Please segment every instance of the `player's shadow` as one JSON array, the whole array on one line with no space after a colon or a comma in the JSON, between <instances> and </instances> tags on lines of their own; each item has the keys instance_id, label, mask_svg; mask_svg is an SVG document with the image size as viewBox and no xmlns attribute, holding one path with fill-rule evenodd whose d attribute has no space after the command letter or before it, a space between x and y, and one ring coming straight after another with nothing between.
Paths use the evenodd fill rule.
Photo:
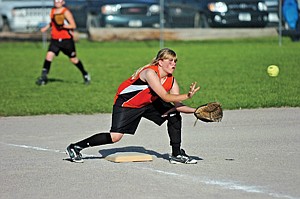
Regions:
<instances>
[{"instance_id":1,"label":"player's shadow","mask_svg":"<svg viewBox=\"0 0 300 199\"><path fill-rule=\"evenodd\" d=\"M57 83L55 82L61 83L66 82L64 80L56 78L48 78L48 83Z\"/></svg>"},{"instance_id":2,"label":"player's shadow","mask_svg":"<svg viewBox=\"0 0 300 199\"><path fill-rule=\"evenodd\" d=\"M104 158L108 156L116 153L129 152L134 152L148 154L160 159L169 160L169 154L166 153L164 154L159 153L153 150L147 149L143 148L145 147L137 146L128 146L126 147L115 148L109 149L105 149L99 150L99 154L102 156L99 158ZM202 158L193 156L189 156L197 160L203 160Z\"/></svg>"},{"instance_id":3,"label":"player's shadow","mask_svg":"<svg viewBox=\"0 0 300 199\"><path fill-rule=\"evenodd\" d=\"M70 81L57 78L48 78L48 83L79 83L76 81Z\"/></svg>"},{"instance_id":4,"label":"player's shadow","mask_svg":"<svg viewBox=\"0 0 300 199\"><path fill-rule=\"evenodd\" d=\"M148 154L156 157L159 158L163 159L168 160L169 155L167 154L162 154L152 150L146 149L144 147L138 146L128 146L126 147L117 148L105 149L99 150L100 155L104 158L108 156L116 153L129 152L135 152L139 153Z\"/></svg>"}]
</instances>

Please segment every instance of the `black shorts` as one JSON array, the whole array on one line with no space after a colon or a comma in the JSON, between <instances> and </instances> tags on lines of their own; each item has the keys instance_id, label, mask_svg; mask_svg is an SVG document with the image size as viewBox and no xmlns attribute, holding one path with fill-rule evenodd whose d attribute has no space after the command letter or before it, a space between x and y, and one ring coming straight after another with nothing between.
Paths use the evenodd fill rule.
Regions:
<instances>
[{"instance_id":1,"label":"black shorts","mask_svg":"<svg viewBox=\"0 0 300 199\"><path fill-rule=\"evenodd\" d=\"M61 51L70 58L76 57L76 53L75 44L73 39L69 39L57 40L51 39L50 44L48 50L49 51L53 52L57 57L60 51Z\"/></svg>"},{"instance_id":2,"label":"black shorts","mask_svg":"<svg viewBox=\"0 0 300 199\"><path fill-rule=\"evenodd\" d=\"M112 124L110 132L116 132L126 134L135 134L137 128L142 117L143 117L151 121L152 121L158 125L162 125L167 119L167 117L162 117L163 114L175 106L170 103L167 103L159 99L153 103L141 108L127 108L114 105L113 108L112 120Z\"/></svg>"}]
</instances>

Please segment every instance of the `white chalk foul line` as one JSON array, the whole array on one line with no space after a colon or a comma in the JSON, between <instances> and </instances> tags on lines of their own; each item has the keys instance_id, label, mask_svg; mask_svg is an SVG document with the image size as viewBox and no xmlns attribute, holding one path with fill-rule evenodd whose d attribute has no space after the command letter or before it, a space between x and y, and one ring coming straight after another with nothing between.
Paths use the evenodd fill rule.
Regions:
<instances>
[{"instance_id":1,"label":"white chalk foul line","mask_svg":"<svg viewBox=\"0 0 300 199\"><path fill-rule=\"evenodd\" d=\"M300 199L297 197L295 197L287 195L275 193L268 191L262 189L257 186L253 186L245 185L230 181L222 180L201 179L201 178L193 176L185 175L161 170L153 169L145 167L136 166L134 166L138 168L148 170L157 173L170 176L184 178L190 179L196 182L205 184L210 185L218 186L225 189L243 191L249 193L258 193L268 195L275 198ZM53 149L49 149L40 147L24 145L12 144L2 143L11 146L30 149L40 151L45 151L59 153L66 153L63 151ZM89 156L91 155L87 155L85 156Z\"/></svg>"},{"instance_id":2,"label":"white chalk foul line","mask_svg":"<svg viewBox=\"0 0 300 199\"><path fill-rule=\"evenodd\" d=\"M39 151L46 151L60 153L66 153L59 150L50 149L38 147L25 145L10 144L6 144L6 145L18 147L23 148L31 149Z\"/></svg>"},{"instance_id":3,"label":"white chalk foul line","mask_svg":"<svg viewBox=\"0 0 300 199\"><path fill-rule=\"evenodd\" d=\"M192 176L180 174L172 172L154 169L145 167L137 166L136 165L137 168L151 171L157 173L174 177L177 177L181 179L187 179L191 181L191 180L197 183L199 183L216 186L220 187L224 189L241 191L249 193L257 193L267 195L276 198L296 199L300 199L297 197L290 196L288 195L280 194L265 190L261 187L255 186L244 185L240 183L235 182L226 180L214 180L202 178L200 178L196 176Z\"/></svg>"},{"instance_id":4,"label":"white chalk foul line","mask_svg":"<svg viewBox=\"0 0 300 199\"><path fill-rule=\"evenodd\" d=\"M45 151L50 152L61 153L66 154L66 152L64 151L52 149L45 148L33 146L25 145L23 145L13 144L0 142L3 144L16 147L30 149L40 151ZM90 155L82 153L82 155L86 156L87 157L95 157L92 155Z\"/></svg>"}]
</instances>

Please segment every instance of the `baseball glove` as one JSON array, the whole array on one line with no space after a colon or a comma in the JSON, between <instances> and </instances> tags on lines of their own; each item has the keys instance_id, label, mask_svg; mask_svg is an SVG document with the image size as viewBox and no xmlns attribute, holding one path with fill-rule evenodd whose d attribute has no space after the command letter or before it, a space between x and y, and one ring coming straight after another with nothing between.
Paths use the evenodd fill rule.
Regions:
<instances>
[{"instance_id":1,"label":"baseball glove","mask_svg":"<svg viewBox=\"0 0 300 199\"><path fill-rule=\"evenodd\" d=\"M223 111L220 103L216 102L212 102L205 104L198 107L194 113L194 114L197 119L194 125L195 125L198 119L204 122L220 122L222 119L223 115Z\"/></svg>"},{"instance_id":2,"label":"baseball glove","mask_svg":"<svg viewBox=\"0 0 300 199\"><path fill-rule=\"evenodd\" d=\"M64 20L65 20L64 14L55 14L53 20L54 18L54 22L55 24L58 28L62 28L64 24Z\"/></svg>"}]
</instances>

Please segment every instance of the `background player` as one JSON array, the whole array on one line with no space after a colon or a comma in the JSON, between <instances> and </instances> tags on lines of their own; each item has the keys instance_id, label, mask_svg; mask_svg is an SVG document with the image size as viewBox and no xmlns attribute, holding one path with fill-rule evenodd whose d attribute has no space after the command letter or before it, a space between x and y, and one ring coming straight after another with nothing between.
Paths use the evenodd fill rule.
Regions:
<instances>
[{"instance_id":1,"label":"background player","mask_svg":"<svg viewBox=\"0 0 300 199\"><path fill-rule=\"evenodd\" d=\"M50 24L46 25L45 27L41 28L41 32L46 32L51 27L51 39L47 54L44 62L41 76L36 82L37 85L45 85L48 81L47 75L49 74L51 64L55 56L58 56L59 52L61 51L70 58L70 61L79 69L82 74L85 84L89 84L91 79L88 73L85 69L81 61L77 58L74 40L73 39L73 30L77 27L73 17L72 13L64 6L65 2L64 0L54 0L54 8L52 8L50 15L51 20Z\"/></svg>"}]
</instances>

